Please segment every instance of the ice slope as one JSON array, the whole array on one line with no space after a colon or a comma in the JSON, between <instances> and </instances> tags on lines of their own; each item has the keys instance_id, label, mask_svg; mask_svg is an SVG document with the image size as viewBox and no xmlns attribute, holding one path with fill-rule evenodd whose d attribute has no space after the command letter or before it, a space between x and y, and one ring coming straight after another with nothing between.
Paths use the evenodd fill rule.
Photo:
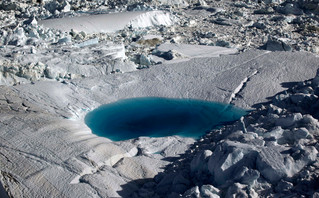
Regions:
<instances>
[{"instance_id":1,"label":"ice slope","mask_svg":"<svg viewBox=\"0 0 319 198\"><path fill-rule=\"evenodd\" d=\"M309 53L278 52L274 53L263 51L248 51L239 55L228 55L217 58L204 58L194 59L184 62L155 66L149 69L127 73L71 80L63 83L55 81L42 81L31 84L19 85L11 87L1 86L0 106L1 110L0 122L1 152L0 163L5 165L1 167L1 181L4 187L16 197L28 196L32 197L36 196L95 197L126 196L139 188L139 182L143 179L151 178L162 170L161 167L167 165L170 158L184 152L194 140L176 137L158 138L142 138L114 143L105 138L98 137L90 133L89 129L83 124L83 116L89 111L100 105L125 98L148 96L156 96L176 98L191 98L234 103L240 107L249 108L256 103L267 101L267 97L283 90L282 83L286 82L301 81L311 78L318 68L319 58ZM123 191L123 185L130 186Z\"/></svg>"},{"instance_id":2,"label":"ice slope","mask_svg":"<svg viewBox=\"0 0 319 198\"><path fill-rule=\"evenodd\" d=\"M163 11L138 11L134 12L129 12L115 13L94 15L90 15L75 17L64 18L50 19L39 21L39 25L43 25L44 27L58 29L64 31L71 31L71 29L78 31L83 31L87 33L98 33L105 32L103 33L115 32L122 29L126 26L130 26L133 28L144 28L150 26L156 26L163 25L168 26L173 24L176 19L171 15Z\"/></svg>"}]
</instances>

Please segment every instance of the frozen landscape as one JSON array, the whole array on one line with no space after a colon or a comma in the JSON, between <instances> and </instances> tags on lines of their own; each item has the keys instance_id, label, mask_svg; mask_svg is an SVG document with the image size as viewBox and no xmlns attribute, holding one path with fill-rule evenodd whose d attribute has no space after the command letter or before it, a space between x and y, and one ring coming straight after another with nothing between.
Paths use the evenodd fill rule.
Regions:
<instances>
[{"instance_id":1,"label":"frozen landscape","mask_svg":"<svg viewBox=\"0 0 319 198\"><path fill-rule=\"evenodd\" d=\"M176 197L319 197L319 120L319 2L315 0L263 0L259 1L203 0L119 0L115 1L99 0L7 0L0 3L0 197ZM97 135L85 124L86 116L99 106L125 100L144 97L199 100L222 103L228 108L235 106L250 111L246 116L215 129L200 133L204 135L197 139L173 135L158 137L141 136L119 141ZM144 126L152 126L149 118ZM138 117L132 114L125 117Z\"/></svg>"}]
</instances>

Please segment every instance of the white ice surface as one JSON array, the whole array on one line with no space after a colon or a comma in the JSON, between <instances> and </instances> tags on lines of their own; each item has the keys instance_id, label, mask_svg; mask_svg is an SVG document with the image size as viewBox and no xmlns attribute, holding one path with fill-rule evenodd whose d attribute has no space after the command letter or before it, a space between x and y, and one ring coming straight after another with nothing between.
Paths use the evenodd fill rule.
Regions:
<instances>
[{"instance_id":1,"label":"white ice surface","mask_svg":"<svg viewBox=\"0 0 319 198\"><path fill-rule=\"evenodd\" d=\"M88 15L76 17L50 19L39 21L39 25L43 25L44 27L58 29L64 31L69 31L72 29L78 31L83 31L87 33L98 33L102 32L106 33L111 32L115 32L122 29L126 26L131 26L134 28L142 28L150 26L167 25L172 25L175 19L168 13L161 11L138 11L134 12L128 12L116 13L93 15Z\"/></svg>"},{"instance_id":2,"label":"white ice surface","mask_svg":"<svg viewBox=\"0 0 319 198\"><path fill-rule=\"evenodd\" d=\"M165 52L165 51L174 50L188 57L194 58L207 57L217 57L221 55L232 54L238 53L236 52L238 51L234 48L228 48L216 46L195 45L185 44L170 44L166 43L157 47L157 50Z\"/></svg>"},{"instance_id":3,"label":"white ice surface","mask_svg":"<svg viewBox=\"0 0 319 198\"><path fill-rule=\"evenodd\" d=\"M63 196L72 197L92 197L96 196L107 197L125 196L138 188L137 179L151 178L169 162L161 160L165 157L174 156L186 149L193 140L186 138L171 137L163 138L144 138L114 143L105 138L95 136L83 123L83 117L87 111L91 110L102 104L125 98L151 96L179 98L192 98L223 102L231 101L240 107L249 108L256 103L267 101L267 97L271 96L283 90L282 82L302 81L311 78L318 68L319 58L307 53L249 51L238 55L227 55L216 58L194 58L188 61L163 65L157 65L148 69L120 74L98 76L72 80L65 84L55 81L41 81L34 84L28 84L9 87L1 86L1 92L6 93L1 98L0 136L1 142L0 152L4 157L0 157L1 164L7 164L0 169L9 176L2 182L17 197L22 196L32 197L42 195L46 197ZM135 180L126 192L121 191L123 185ZM165 144L165 149L156 146Z\"/></svg>"},{"instance_id":4,"label":"white ice surface","mask_svg":"<svg viewBox=\"0 0 319 198\"><path fill-rule=\"evenodd\" d=\"M222 55L234 54L238 52L237 49L233 48L228 48L216 46L195 45L187 44L174 44L166 43L159 45L156 49L156 51L163 53L163 52L167 52L171 50L176 52L181 56L172 60L166 60L163 58L159 57L156 55L152 55L152 59L156 61L160 61L163 63L171 63L185 61L189 60L193 58L212 57L218 57Z\"/></svg>"},{"instance_id":5,"label":"white ice surface","mask_svg":"<svg viewBox=\"0 0 319 198\"><path fill-rule=\"evenodd\" d=\"M72 113L71 117L75 116L74 111L67 109L72 109L80 111L86 111L94 109L100 104L108 103L121 99L136 97L145 97L150 96L180 98L190 98L222 102L226 103L231 102L242 108L250 108L254 104L267 101L267 97L271 96L285 89L280 84L284 82L301 81L306 79L314 73L318 67L318 58L311 54L298 52L299 53L279 52L271 53L267 51L251 51L238 55L227 55L217 58L195 58L188 61L160 65L156 65L148 69L120 74L92 77L81 79L75 79L70 84L66 85L59 82L37 82L32 85L15 86L14 89L19 91L20 95L23 94L28 100L33 101L43 108L55 114L59 111L58 115ZM48 97L55 86L61 92L66 100L55 100L53 96ZM71 107L66 107L63 101L69 104Z\"/></svg>"},{"instance_id":6,"label":"white ice surface","mask_svg":"<svg viewBox=\"0 0 319 198\"><path fill-rule=\"evenodd\" d=\"M185 7L189 5L187 1L183 0L159 0L158 3L161 4L175 6L181 7Z\"/></svg>"}]
</instances>

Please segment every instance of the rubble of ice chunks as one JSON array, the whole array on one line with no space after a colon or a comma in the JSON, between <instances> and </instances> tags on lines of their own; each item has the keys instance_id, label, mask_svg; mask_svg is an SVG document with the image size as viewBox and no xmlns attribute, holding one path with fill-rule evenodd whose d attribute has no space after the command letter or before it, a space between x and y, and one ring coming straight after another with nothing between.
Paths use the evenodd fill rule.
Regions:
<instances>
[{"instance_id":1,"label":"rubble of ice chunks","mask_svg":"<svg viewBox=\"0 0 319 198\"><path fill-rule=\"evenodd\" d=\"M0 31L2 36L0 40L0 45L4 46L8 45L19 46L17 47L22 47L26 45L31 46L33 46L37 48L43 48L42 46L46 43L50 44L54 44L57 43L61 44L60 40L66 39L64 38L70 37L68 33L65 33L57 30L51 29L47 29L42 27L37 24L37 20L34 18L29 19L31 20L24 21L24 23L13 28L4 28Z\"/></svg>"},{"instance_id":2,"label":"rubble of ice chunks","mask_svg":"<svg viewBox=\"0 0 319 198\"><path fill-rule=\"evenodd\" d=\"M197 142L179 159L171 165L167 166L164 172L157 175L152 182L147 183L138 191L134 193L131 197L283 197L287 196L302 197L317 197L319 189L318 185L319 173L318 152L319 148L318 140L319 136L319 69L314 79L299 83L287 90L274 96L271 103L260 104L258 108L252 111L242 119L234 124L213 131L205 135Z\"/></svg>"},{"instance_id":3,"label":"rubble of ice chunks","mask_svg":"<svg viewBox=\"0 0 319 198\"><path fill-rule=\"evenodd\" d=\"M58 48L60 47L42 49L26 46L23 48L12 46L8 46L5 48L0 48L0 73L0 84L11 85L39 81L37 80L51 79L63 82L69 79L90 77L100 75L105 75L113 73L119 73L132 71L136 70L136 65L130 61L126 59L125 50L124 46L104 41L98 42L100 41L96 38L78 44L73 46L64 46L64 48Z\"/></svg>"},{"instance_id":4,"label":"rubble of ice chunks","mask_svg":"<svg viewBox=\"0 0 319 198\"><path fill-rule=\"evenodd\" d=\"M259 2L253 1L229 2L231 1L175 0L147 1L143 0L113 1L87 1L61 0L23 1L11 0L0 2L0 44L5 50L7 46L14 46L24 48L30 48L33 54L40 54L44 50L51 50L57 47L72 46L83 47L96 44L102 41L110 41L124 45L127 58L136 64L135 68L146 68L161 62L152 59L152 54L156 53L156 46L162 43L171 43L201 45L211 45L236 48L240 51L258 48L273 51L308 51L319 54L319 41L318 2L300 0L296 1L263 0ZM149 27L137 30L127 27L115 33L109 33L89 34L72 30L68 32L44 28L36 23L42 19L52 17L76 16L81 13L101 13L144 10L157 10L167 11L179 19L173 26L159 26ZM180 56L173 51L161 55L167 60ZM158 35L159 39L144 39L148 35Z\"/></svg>"},{"instance_id":5,"label":"rubble of ice chunks","mask_svg":"<svg viewBox=\"0 0 319 198\"><path fill-rule=\"evenodd\" d=\"M68 12L70 8L70 4L73 10L77 10L76 6L79 6L88 10L92 10L91 8L94 4L101 5L105 5L106 1L93 2L81 1L44 1L40 4L30 4L30 2L24 1L6 1L1 3L1 7L0 14L1 20L0 24L2 28L0 31L0 44L5 51L7 46L13 46L25 48L30 48L31 52L34 54L40 53L44 51L49 51L53 48L66 45L68 46L73 45L77 47L84 47L91 45L98 44L98 40L115 40L116 43L122 43L123 37L119 38L116 34L112 35L99 34L95 35L89 35L83 32L78 32L74 30L70 32L64 32L57 30L44 28L37 24L37 19L46 18L54 15L58 15L60 11ZM25 75L25 73L29 73L29 71L23 71L21 75L15 76L13 75L17 73L9 70L10 80L5 78L9 77L5 74L2 75L2 82L5 81L9 84L14 84L25 81L19 77L21 77L31 81L35 80L39 80L39 75ZM124 61L119 68L114 70L119 72L135 70L136 66L133 69L131 63L124 67ZM7 62L10 68L18 68L18 70L28 67L24 65L17 67L17 64L8 60ZM141 57L141 61L142 65L150 65L149 61L142 56ZM1 70L7 71L6 65L2 65ZM51 80L53 77L49 72L45 72L49 77ZM118 67L115 65L109 66L113 68ZM37 73L44 73L43 72L35 72Z\"/></svg>"},{"instance_id":6,"label":"rubble of ice chunks","mask_svg":"<svg viewBox=\"0 0 319 198\"><path fill-rule=\"evenodd\" d=\"M228 46L238 46L243 49L251 47L261 46L265 41L259 39L263 37L253 38L257 35L267 35L270 33L278 37L295 36L290 33L297 28L292 24L286 24L288 30L283 33L277 32L275 27L283 28L281 24L277 24L269 19L273 17L281 16L279 11L282 7L288 10L290 3L281 2L271 2L272 4L263 5L266 1L262 3L246 2L234 3L228 2L196 1L162 1L158 2L136 1L127 1L126 3L119 1L110 2L104 1L65 1L44 1L42 6L33 6L34 9L42 10L42 12L29 14L29 19L32 15L38 18L44 18L42 15L43 9L49 12L51 16L62 10L66 10L78 11L80 7L87 11L94 9L103 5L105 10L115 7L128 7L130 11L142 6L151 8L158 5L158 9L167 9L166 5L175 5L184 4L189 6L182 9L177 7L169 9L172 13L181 18L181 21L172 32L182 38L182 42L197 44L202 44L215 45L218 39L231 44ZM192 34L193 29L200 29L204 34L208 31L204 30L206 26L212 30L216 31L214 39L200 39L200 37L193 37L186 34ZM315 22L314 17L306 15L307 11L304 11L302 16L300 16L304 25L310 23L304 19L308 19L312 20L310 27L319 25ZM197 8L203 13L204 9L208 14L200 15L189 15L189 10L193 10ZM310 9L315 10L315 5L310 4L310 6L303 6L301 10ZM30 5L23 9L19 8L21 13L29 13ZM303 4L299 3L295 6L295 2L294 6L299 9ZM291 18L291 16L282 16L284 20ZM218 28L212 27L212 23L216 23ZM222 38L225 34L234 36ZM244 39L248 36L251 38L246 41ZM292 13L294 18L298 16ZM28 18L27 14L22 17ZM307 51L314 50L306 48ZM19 4L15 7L21 7ZM255 27L260 30L254 30ZM97 4L94 8L93 4ZM69 7L68 10L64 7ZM251 25L244 25L251 23ZM228 25L232 27L227 28ZM235 29L240 31L233 31ZM282 3L282 5L277 4Z\"/></svg>"},{"instance_id":7,"label":"rubble of ice chunks","mask_svg":"<svg viewBox=\"0 0 319 198\"><path fill-rule=\"evenodd\" d=\"M310 51L314 53L318 53L318 22L313 12L309 12L303 8L299 8L303 10L303 15L293 14L283 14L278 11L280 7L284 7L287 3L280 1L268 2L269 4L252 2L241 2L237 3L227 2L215 2L207 1L207 6L199 6L195 3L183 9L175 9L174 13L181 21L172 27L166 29L164 37L164 41L168 41L174 43L181 43L207 45L214 45L228 47L234 47L244 51L253 48L260 48L273 51L281 50L290 51Z\"/></svg>"},{"instance_id":8,"label":"rubble of ice chunks","mask_svg":"<svg viewBox=\"0 0 319 198\"><path fill-rule=\"evenodd\" d=\"M27 44L28 45L36 45L31 41L35 39L51 43L55 43L64 38L68 35L73 33L67 33L56 30L50 29L46 29L40 26L38 26L37 22L38 20L54 16L61 12L69 12L71 8L71 4L75 6L79 4L85 7L90 6L92 2L78 1L42 1L42 4L37 3L35 2L31 3L30 1L16 1L13 0L9 1L3 1L0 5L0 15L1 19L0 27L1 25L2 38L0 41L0 45L17 45L19 46ZM105 3L93 1L97 4L101 5ZM29 39L31 42L24 42ZM85 39L85 36L82 36L82 39ZM17 33L17 29L19 29Z\"/></svg>"},{"instance_id":9,"label":"rubble of ice chunks","mask_svg":"<svg viewBox=\"0 0 319 198\"><path fill-rule=\"evenodd\" d=\"M0 79L0 84L12 85L29 82L34 82L43 78L54 79L55 79L57 74L52 71L50 67L41 62L35 62L37 63L31 62L27 64L23 65L22 65L16 62L4 62L6 61L2 62L2 66L0 69L1 74Z\"/></svg>"},{"instance_id":10,"label":"rubble of ice chunks","mask_svg":"<svg viewBox=\"0 0 319 198\"><path fill-rule=\"evenodd\" d=\"M223 12L216 13L212 15L206 14L211 19L205 21L205 18L200 15L194 17L196 21L204 20L198 23L202 28L197 28L204 32L205 30L205 26L216 26L219 28L214 28L216 38L211 39L206 44L210 45L216 45L217 40L222 40L231 44L228 46L237 47L243 50L264 45L267 41L268 35L272 35L277 38L282 38L286 39L287 45L295 44L295 37L297 37L298 44L292 47L295 50L304 50L316 52L315 43L319 42L317 40L309 42L311 47L302 46L302 35L294 33L293 31L298 31L300 24L297 24L293 19L301 18L307 26L318 26L314 16L305 14L300 17L297 15L285 15L276 11L277 5L270 5L272 6L262 4L246 3L241 2L232 4L226 6L219 3L220 6L225 8ZM197 36L193 34L195 43L205 44L196 37ZM272 19L277 17L280 17L285 22L272 20ZM225 37L225 34L234 36L231 37ZM203 13L205 9L201 9L202 13ZM303 26L299 29L305 29Z\"/></svg>"}]
</instances>

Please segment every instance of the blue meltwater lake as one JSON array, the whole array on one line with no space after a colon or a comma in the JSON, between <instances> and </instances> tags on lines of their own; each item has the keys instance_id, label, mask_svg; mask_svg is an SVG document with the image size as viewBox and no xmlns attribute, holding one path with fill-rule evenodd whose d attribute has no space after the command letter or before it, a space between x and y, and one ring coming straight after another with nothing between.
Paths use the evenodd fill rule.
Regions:
<instances>
[{"instance_id":1,"label":"blue meltwater lake","mask_svg":"<svg viewBox=\"0 0 319 198\"><path fill-rule=\"evenodd\" d=\"M191 99L178 99L149 97L137 98L119 100L119 101L103 105L88 113L85 118L85 122L94 134L108 138L115 141L125 140L142 136L155 137L160 137L176 135L187 137L198 138L203 135L208 131L224 124L237 120L242 116L247 114L247 111L228 104Z\"/></svg>"}]
</instances>

